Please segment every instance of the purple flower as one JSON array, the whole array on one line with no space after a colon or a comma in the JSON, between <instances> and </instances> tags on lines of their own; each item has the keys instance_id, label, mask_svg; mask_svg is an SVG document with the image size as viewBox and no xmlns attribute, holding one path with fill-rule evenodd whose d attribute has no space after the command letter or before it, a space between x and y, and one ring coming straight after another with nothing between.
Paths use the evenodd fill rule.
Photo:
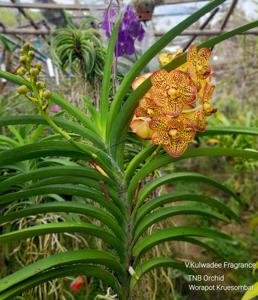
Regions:
<instances>
[{"instance_id":1,"label":"purple flower","mask_svg":"<svg viewBox=\"0 0 258 300\"><path fill-rule=\"evenodd\" d=\"M132 55L135 51L135 40L142 41L145 32L141 23L132 8L129 5L124 8L124 13L119 29L115 52L116 57L120 57L124 55ZM118 12L114 7L105 11L102 26L105 32L107 37L110 38L112 30L116 21Z\"/></svg>"},{"instance_id":2,"label":"purple flower","mask_svg":"<svg viewBox=\"0 0 258 300\"><path fill-rule=\"evenodd\" d=\"M49 108L54 112L58 112L63 109L58 105L56 104L53 105Z\"/></svg>"}]
</instances>

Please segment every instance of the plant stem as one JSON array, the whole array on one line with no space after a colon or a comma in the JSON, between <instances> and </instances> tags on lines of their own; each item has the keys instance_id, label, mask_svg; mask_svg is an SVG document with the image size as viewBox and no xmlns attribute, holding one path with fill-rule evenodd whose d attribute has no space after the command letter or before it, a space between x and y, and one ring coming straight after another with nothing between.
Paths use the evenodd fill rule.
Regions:
<instances>
[{"instance_id":1,"label":"plant stem","mask_svg":"<svg viewBox=\"0 0 258 300\"><path fill-rule=\"evenodd\" d=\"M88 156L89 154L94 158L96 158L96 154L90 152L90 153L83 148L80 144L73 140L71 136L65 131L58 126L50 117L45 111L42 111L42 115L47 122L55 132L59 134L66 140L75 147L79 150L87 154Z\"/></svg>"}]
</instances>

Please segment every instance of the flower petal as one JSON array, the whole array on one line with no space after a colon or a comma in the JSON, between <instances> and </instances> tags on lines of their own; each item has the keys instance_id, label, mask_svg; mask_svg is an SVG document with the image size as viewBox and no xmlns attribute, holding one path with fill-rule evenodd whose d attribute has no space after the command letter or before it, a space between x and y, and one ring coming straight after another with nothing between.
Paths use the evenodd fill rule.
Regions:
<instances>
[{"instance_id":1,"label":"flower petal","mask_svg":"<svg viewBox=\"0 0 258 300\"><path fill-rule=\"evenodd\" d=\"M152 72L148 73L142 75L138 77L136 77L136 78L132 84L132 89L134 90L140 85L148 78L152 75Z\"/></svg>"},{"instance_id":2,"label":"flower petal","mask_svg":"<svg viewBox=\"0 0 258 300\"><path fill-rule=\"evenodd\" d=\"M166 88L167 84L166 81L169 73L166 70L162 69L163 70L156 71L152 74L151 79L152 85L157 88Z\"/></svg>"},{"instance_id":3,"label":"flower petal","mask_svg":"<svg viewBox=\"0 0 258 300\"><path fill-rule=\"evenodd\" d=\"M204 90L202 99L201 99L200 103L203 104L207 102L209 103L211 100L215 87L215 85L208 83L206 83Z\"/></svg>"},{"instance_id":4,"label":"flower petal","mask_svg":"<svg viewBox=\"0 0 258 300\"><path fill-rule=\"evenodd\" d=\"M169 136L167 132L165 131L157 131L152 134L152 143L156 145L165 145L169 143Z\"/></svg>"},{"instance_id":5,"label":"flower petal","mask_svg":"<svg viewBox=\"0 0 258 300\"><path fill-rule=\"evenodd\" d=\"M199 50L197 48L194 44L189 49L187 54L187 58L188 70L190 75L192 79L196 84L200 85L199 80L201 80L205 79L211 75L212 70L209 64L209 58L211 54L211 49L209 48L203 48Z\"/></svg>"},{"instance_id":6,"label":"flower petal","mask_svg":"<svg viewBox=\"0 0 258 300\"><path fill-rule=\"evenodd\" d=\"M162 106L166 109L164 106L168 105L167 104L168 98L166 91L164 89L152 87L149 91L149 94L150 96L156 104L156 105L161 106Z\"/></svg>"},{"instance_id":7,"label":"flower petal","mask_svg":"<svg viewBox=\"0 0 258 300\"><path fill-rule=\"evenodd\" d=\"M151 120L150 124L150 128L153 130L164 131L169 131L171 120L171 118L165 115L161 115L156 117L155 117Z\"/></svg>"},{"instance_id":8,"label":"flower petal","mask_svg":"<svg viewBox=\"0 0 258 300\"><path fill-rule=\"evenodd\" d=\"M178 116L182 111L184 107L184 103L182 99L176 99L175 101L172 99L168 99L166 105L167 114L174 117Z\"/></svg>"},{"instance_id":9,"label":"flower petal","mask_svg":"<svg viewBox=\"0 0 258 300\"><path fill-rule=\"evenodd\" d=\"M151 139L153 131L151 130L149 124L150 120L149 118L139 117L141 118L134 117L132 121L131 122L130 126L132 130L132 132L136 133L139 137L145 140L147 140Z\"/></svg>"},{"instance_id":10,"label":"flower petal","mask_svg":"<svg viewBox=\"0 0 258 300\"><path fill-rule=\"evenodd\" d=\"M191 45L193 46L190 46L187 52L187 58L188 70L191 77L194 82L197 82L198 80L197 74L196 71L196 63L198 59L198 51L196 46L195 45Z\"/></svg>"},{"instance_id":11,"label":"flower petal","mask_svg":"<svg viewBox=\"0 0 258 300\"><path fill-rule=\"evenodd\" d=\"M188 147L188 143L183 140L178 140L176 141L171 141L169 144L165 145L164 146L164 150L173 157L178 157L182 155L187 149Z\"/></svg>"}]
</instances>

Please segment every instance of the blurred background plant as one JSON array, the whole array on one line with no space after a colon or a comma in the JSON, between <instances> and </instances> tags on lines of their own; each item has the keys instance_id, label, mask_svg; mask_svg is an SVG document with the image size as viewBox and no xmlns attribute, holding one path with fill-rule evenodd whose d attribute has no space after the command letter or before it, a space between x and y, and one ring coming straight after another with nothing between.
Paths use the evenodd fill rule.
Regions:
<instances>
[{"instance_id":1,"label":"blurred background plant","mask_svg":"<svg viewBox=\"0 0 258 300\"><path fill-rule=\"evenodd\" d=\"M77 91L81 97L81 95L93 96L95 100L95 105L98 107L97 101L99 92L99 86L102 79L105 55L106 51L104 47L102 38L97 26L96 20L92 17L88 16L81 24L79 28L70 19L66 28L58 28L52 33L51 42L51 52L54 61L63 74L68 73L72 74L73 79L72 79L76 86Z\"/></svg>"}]
</instances>

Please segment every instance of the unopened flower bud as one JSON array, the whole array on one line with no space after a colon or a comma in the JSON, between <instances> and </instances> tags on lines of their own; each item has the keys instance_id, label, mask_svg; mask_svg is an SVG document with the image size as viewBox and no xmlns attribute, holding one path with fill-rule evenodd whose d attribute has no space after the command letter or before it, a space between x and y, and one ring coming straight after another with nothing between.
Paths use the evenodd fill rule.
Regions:
<instances>
[{"instance_id":1,"label":"unopened flower bud","mask_svg":"<svg viewBox=\"0 0 258 300\"><path fill-rule=\"evenodd\" d=\"M40 72L40 70L36 68L32 68L30 71L30 75L34 76L38 76Z\"/></svg>"},{"instance_id":2,"label":"unopened flower bud","mask_svg":"<svg viewBox=\"0 0 258 300\"><path fill-rule=\"evenodd\" d=\"M51 92L49 90L45 90L47 91L44 91L42 95L45 99L49 99L51 96Z\"/></svg>"},{"instance_id":3,"label":"unopened flower bud","mask_svg":"<svg viewBox=\"0 0 258 300\"><path fill-rule=\"evenodd\" d=\"M23 55L22 57L21 55L19 59L20 63L26 63L27 59L27 57Z\"/></svg>"},{"instance_id":4,"label":"unopened flower bud","mask_svg":"<svg viewBox=\"0 0 258 300\"><path fill-rule=\"evenodd\" d=\"M203 107L206 115L210 115L216 112L217 110L214 106L209 103L204 103Z\"/></svg>"},{"instance_id":5,"label":"unopened flower bud","mask_svg":"<svg viewBox=\"0 0 258 300\"><path fill-rule=\"evenodd\" d=\"M23 85L17 88L17 92L20 94L27 94L29 90L27 86Z\"/></svg>"},{"instance_id":6,"label":"unopened flower bud","mask_svg":"<svg viewBox=\"0 0 258 300\"><path fill-rule=\"evenodd\" d=\"M35 52L31 50L28 52L28 54L30 58L34 58L35 56Z\"/></svg>"},{"instance_id":7,"label":"unopened flower bud","mask_svg":"<svg viewBox=\"0 0 258 300\"><path fill-rule=\"evenodd\" d=\"M43 66L39 63L36 63L34 67L40 71L42 67Z\"/></svg>"},{"instance_id":8,"label":"unopened flower bud","mask_svg":"<svg viewBox=\"0 0 258 300\"><path fill-rule=\"evenodd\" d=\"M29 43L25 43L22 48L24 51L29 51L31 47Z\"/></svg>"},{"instance_id":9,"label":"unopened flower bud","mask_svg":"<svg viewBox=\"0 0 258 300\"><path fill-rule=\"evenodd\" d=\"M25 75L26 71L27 70L23 67L20 67L16 72L17 75L21 76Z\"/></svg>"},{"instance_id":10,"label":"unopened flower bud","mask_svg":"<svg viewBox=\"0 0 258 300\"><path fill-rule=\"evenodd\" d=\"M40 81L39 80L36 84L37 88L39 89L43 89L47 86L46 85L44 82Z\"/></svg>"}]
</instances>

